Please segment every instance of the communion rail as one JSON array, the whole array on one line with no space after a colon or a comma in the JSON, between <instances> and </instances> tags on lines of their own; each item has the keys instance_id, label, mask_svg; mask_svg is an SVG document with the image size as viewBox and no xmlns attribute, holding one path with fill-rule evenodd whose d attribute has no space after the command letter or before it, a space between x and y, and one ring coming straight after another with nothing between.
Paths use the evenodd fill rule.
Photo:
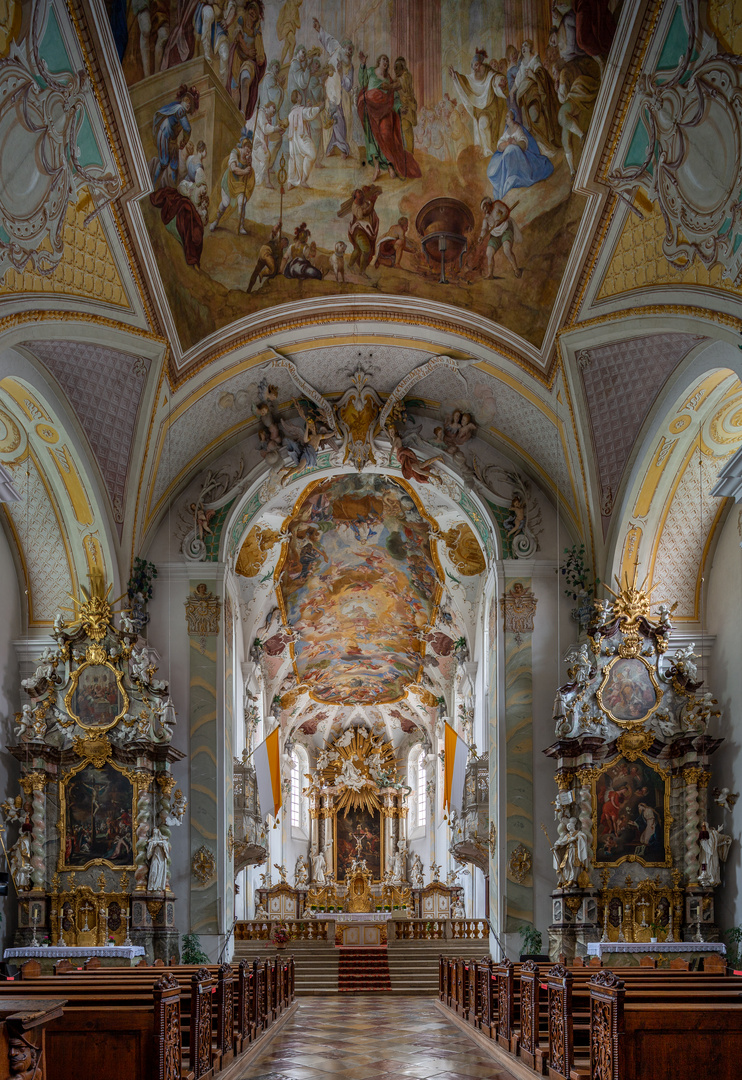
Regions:
<instances>
[{"instance_id":1,"label":"communion rail","mask_svg":"<svg viewBox=\"0 0 742 1080\"><path fill-rule=\"evenodd\" d=\"M489 938L489 927L486 919L412 919L390 918L386 923L388 941L446 941L465 940L486 942ZM277 924L286 928L292 941L320 941L335 943L336 919L312 919L301 920L270 919L240 921L235 926L235 941L270 941Z\"/></svg>"}]
</instances>

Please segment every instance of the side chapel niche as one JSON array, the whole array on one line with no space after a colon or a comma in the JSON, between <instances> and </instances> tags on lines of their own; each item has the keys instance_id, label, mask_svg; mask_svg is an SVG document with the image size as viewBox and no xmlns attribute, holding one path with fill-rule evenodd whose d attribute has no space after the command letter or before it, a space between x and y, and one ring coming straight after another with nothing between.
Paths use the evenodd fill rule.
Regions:
<instances>
[{"instance_id":1,"label":"side chapel niche","mask_svg":"<svg viewBox=\"0 0 742 1080\"><path fill-rule=\"evenodd\" d=\"M713 695L702 688L691 644L667 656L671 632L670 607L660 603L655 619L650 616L650 594L627 583L613 601L598 601L587 634L588 641L573 649L568 683L558 689L554 709L557 740L543 752L555 761L557 835L552 847L559 886L553 894L553 923L549 928L551 957L582 955L590 942L671 942L719 940L714 911L714 890L720 883L731 840L708 806L709 760L723 741L708 733L710 724L720 716Z\"/></svg>"},{"instance_id":2,"label":"side chapel niche","mask_svg":"<svg viewBox=\"0 0 742 1080\"><path fill-rule=\"evenodd\" d=\"M20 794L1 805L6 825L18 827L18 836L8 853L18 899L17 946L48 939L50 945L102 947L107 943L141 945L150 960L178 953L174 895L170 892L171 830L182 822L187 803L170 770L184 755L170 745L176 718L166 682L155 678L156 669L147 646L137 648L138 633L126 610L120 614L120 630L113 625L114 612L102 579L93 577L69 622L58 612L52 632L58 647L45 649L34 675L21 682L26 700L16 718L16 743L8 748L21 764Z\"/></svg>"}]
</instances>

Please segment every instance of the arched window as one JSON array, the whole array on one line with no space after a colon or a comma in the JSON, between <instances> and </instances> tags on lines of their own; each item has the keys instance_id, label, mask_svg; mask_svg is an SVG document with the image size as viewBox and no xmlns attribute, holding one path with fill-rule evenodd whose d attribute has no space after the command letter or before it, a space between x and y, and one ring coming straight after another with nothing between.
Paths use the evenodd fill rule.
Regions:
<instances>
[{"instance_id":1,"label":"arched window","mask_svg":"<svg viewBox=\"0 0 742 1080\"><path fill-rule=\"evenodd\" d=\"M412 790L410 813L410 824L413 830L423 829L427 828L427 785L426 756L422 746L417 745L411 749L408 759L408 782Z\"/></svg>"},{"instance_id":2,"label":"arched window","mask_svg":"<svg viewBox=\"0 0 742 1080\"><path fill-rule=\"evenodd\" d=\"M307 832L308 810L308 801L302 790L305 784L304 775L308 770L308 760L306 752L303 747L295 746L291 756L290 789L290 821L292 833L303 833Z\"/></svg>"},{"instance_id":3,"label":"arched window","mask_svg":"<svg viewBox=\"0 0 742 1080\"><path fill-rule=\"evenodd\" d=\"M425 828L427 824L427 798L426 779L425 756L423 752L418 755L417 766L417 779L416 790L417 794L416 803L416 824L418 827Z\"/></svg>"}]
</instances>

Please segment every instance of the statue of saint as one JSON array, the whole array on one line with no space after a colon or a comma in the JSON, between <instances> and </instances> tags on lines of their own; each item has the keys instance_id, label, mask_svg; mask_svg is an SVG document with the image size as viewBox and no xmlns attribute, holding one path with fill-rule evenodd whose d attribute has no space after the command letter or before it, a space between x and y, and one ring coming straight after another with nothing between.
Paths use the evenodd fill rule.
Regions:
<instances>
[{"instance_id":1,"label":"statue of saint","mask_svg":"<svg viewBox=\"0 0 742 1080\"><path fill-rule=\"evenodd\" d=\"M707 821L704 821L699 837L702 854L702 869L698 879L700 884L705 887L712 887L721 883L721 863L726 861L732 841L732 837L724 833L721 825L716 828L710 827Z\"/></svg>"},{"instance_id":2,"label":"statue of saint","mask_svg":"<svg viewBox=\"0 0 742 1080\"><path fill-rule=\"evenodd\" d=\"M320 851L312 856L312 874L315 884L326 885L326 865L324 853Z\"/></svg>"},{"instance_id":3,"label":"statue of saint","mask_svg":"<svg viewBox=\"0 0 742 1080\"><path fill-rule=\"evenodd\" d=\"M170 849L170 844L166 837L160 832L159 828L155 827L147 846L147 857L149 861L149 871L147 887L148 892L165 891L167 879L167 866Z\"/></svg>"},{"instance_id":4,"label":"statue of saint","mask_svg":"<svg viewBox=\"0 0 742 1080\"><path fill-rule=\"evenodd\" d=\"M581 869L587 869L589 865L589 853L588 840L584 832L578 828L577 819L571 818L566 823L562 820L559 825L558 836L554 846L554 867L558 875L558 882L560 887L569 886L576 883Z\"/></svg>"}]
</instances>

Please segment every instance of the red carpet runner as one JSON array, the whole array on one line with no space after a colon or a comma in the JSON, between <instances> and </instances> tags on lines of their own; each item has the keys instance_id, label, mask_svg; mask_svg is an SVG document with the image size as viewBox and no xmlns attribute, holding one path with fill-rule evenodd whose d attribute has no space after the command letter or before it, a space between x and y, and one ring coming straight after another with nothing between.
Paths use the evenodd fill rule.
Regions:
<instances>
[{"instance_id":1,"label":"red carpet runner","mask_svg":"<svg viewBox=\"0 0 742 1080\"><path fill-rule=\"evenodd\" d=\"M386 946L357 948L349 947L339 947L338 982L338 992L389 992L391 988Z\"/></svg>"}]
</instances>

